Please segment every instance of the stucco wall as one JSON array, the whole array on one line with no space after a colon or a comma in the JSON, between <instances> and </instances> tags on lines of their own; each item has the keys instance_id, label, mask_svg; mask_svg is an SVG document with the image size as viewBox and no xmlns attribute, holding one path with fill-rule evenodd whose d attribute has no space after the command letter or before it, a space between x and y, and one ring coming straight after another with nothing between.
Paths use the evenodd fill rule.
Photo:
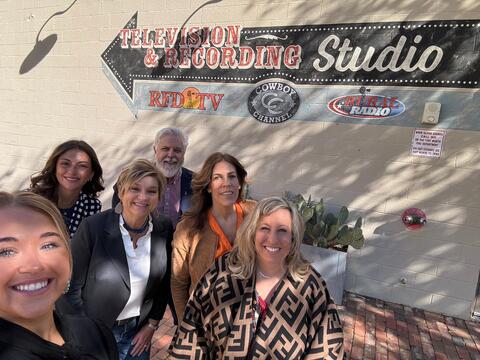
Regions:
<instances>
[{"instance_id":1,"label":"stucco wall","mask_svg":"<svg viewBox=\"0 0 480 360\"><path fill-rule=\"evenodd\" d=\"M252 182L251 193L256 198L289 190L324 198L329 206L346 205L356 214L364 217L365 248L349 253L347 287L350 291L443 313L468 318L474 297L480 266L480 182L480 132L448 129L441 159L412 158L409 153L414 126L401 122L391 126L344 123L335 122L328 110L312 112L306 120L292 120L276 125L263 124L250 117L208 116L196 113L160 112L141 111L136 120L102 71L100 55L137 10L143 26L179 26L204 2L195 0L157 1L81 0L68 11L51 19L39 35L40 40L54 33L58 38L49 54L27 73L20 75L19 68L34 46L38 32L47 19L56 12L64 10L71 2L52 0L0 0L0 189L12 190L27 187L30 174L41 169L54 145L71 138L83 138L96 149L105 173L106 190L100 195L105 207L109 207L112 185L122 165L134 158L151 156L152 139L156 130L166 125L182 127L191 137L185 165L197 170L208 154L218 150L232 153L246 165ZM249 26L446 19L480 19L480 6L477 1L351 1L223 0L217 4L205 6L190 18L190 23L207 25L233 23ZM400 221L400 214L408 207L419 207L426 211L429 221L425 228L417 232L406 231ZM318 102L326 103L333 92L352 91L352 87L326 86L318 90ZM432 98L439 90L425 88L420 90L403 89L403 96ZM411 101L408 120L419 120L424 104ZM477 91L452 91L465 97L467 105L478 102ZM389 87L377 87L374 92L386 91ZM406 284L399 284L400 277L406 277ZM479 121L471 115L470 122Z\"/></svg>"}]
</instances>

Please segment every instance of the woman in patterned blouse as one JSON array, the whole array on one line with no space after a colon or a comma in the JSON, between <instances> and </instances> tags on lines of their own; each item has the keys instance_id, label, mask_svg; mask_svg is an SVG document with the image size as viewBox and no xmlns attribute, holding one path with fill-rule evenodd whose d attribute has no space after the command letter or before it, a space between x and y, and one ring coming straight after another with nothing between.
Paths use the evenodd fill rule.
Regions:
<instances>
[{"instance_id":1,"label":"woman in patterned blouse","mask_svg":"<svg viewBox=\"0 0 480 360\"><path fill-rule=\"evenodd\" d=\"M289 359L327 359L332 360L343 359L343 333L340 319L322 278L300 254L300 244L303 238L304 228L303 222L295 207L282 198L272 197L260 201L251 214L240 227L233 250L219 258L211 269L201 278L187 304L183 320L179 326L173 342L171 359Z\"/></svg>"},{"instance_id":2,"label":"woman in patterned blouse","mask_svg":"<svg viewBox=\"0 0 480 360\"><path fill-rule=\"evenodd\" d=\"M58 145L53 151L42 170L31 177L30 191L41 195L53 202L59 209L62 214L71 238L83 219L101 211L101 203L97 196L99 192L104 189L102 176L103 172L95 152L91 146L82 140L71 140Z\"/></svg>"}]
</instances>

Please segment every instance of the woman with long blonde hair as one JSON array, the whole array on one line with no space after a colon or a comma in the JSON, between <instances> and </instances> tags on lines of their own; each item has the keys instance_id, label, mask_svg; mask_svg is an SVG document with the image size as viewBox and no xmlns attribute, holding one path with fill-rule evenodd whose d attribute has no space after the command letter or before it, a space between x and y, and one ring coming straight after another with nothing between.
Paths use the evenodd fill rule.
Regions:
<instances>
[{"instance_id":1,"label":"woman with long blonde hair","mask_svg":"<svg viewBox=\"0 0 480 360\"><path fill-rule=\"evenodd\" d=\"M218 259L213 267L201 278L187 304L183 321L179 326L173 342L171 359L197 358L216 359L232 358L245 359L326 359L335 360L343 358L343 333L340 319L322 278L300 254L300 244L303 238L304 228L303 222L295 207L284 199L277 197L272 197L260 201L252 213L240 227L233 250Z\"/></svg>"}]
</instances>

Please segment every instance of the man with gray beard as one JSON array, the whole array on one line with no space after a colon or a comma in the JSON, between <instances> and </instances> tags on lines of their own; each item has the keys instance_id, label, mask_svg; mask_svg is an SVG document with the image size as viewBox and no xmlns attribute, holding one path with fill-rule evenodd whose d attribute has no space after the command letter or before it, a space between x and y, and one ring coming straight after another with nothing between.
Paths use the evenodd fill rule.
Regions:
<instances>
[{"instance_id":1,"label":"man with gray beard","mask_svg":"<svg viewBox=\"0 0 480 360\"><path fill-rule=\"evenodd\" d=\"M156 134L153 148L155 157L155 161L158 168L166 178L167 182L157 209L162 214L170 218L175 228L182 214L189 209L192 192L191 185L192 175L192 171L183 167L185 153L188 145L188 138L179 128L161 128ZM119 202L116 184L112 200L112 207L115 207Z\"/></svg>"}]
</instances>

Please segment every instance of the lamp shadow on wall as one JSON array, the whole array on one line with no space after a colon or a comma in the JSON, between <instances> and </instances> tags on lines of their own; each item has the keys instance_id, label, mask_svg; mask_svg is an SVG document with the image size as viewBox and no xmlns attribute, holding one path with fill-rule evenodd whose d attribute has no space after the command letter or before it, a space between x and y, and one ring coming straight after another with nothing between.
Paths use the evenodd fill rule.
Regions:
<instances>
[{"instance_id":1,"label":"lamp shadow on wall","mask_svg":"<svg viewBox=\"0 0 480 360\"><path fill-rule=\"evenodd\" d=\"M184 28L190 19L199 11L205 6L221 2L223 0L209 0L202 4L193 11L179 28L180 29ZM181 38L182 37L178 36L174 45L175 46L171 47L176 49L178 54L180 47ZM159 66L155 68L152 71L151 75L156 76L160 75L160 68ZM170 71L167 69L161 69L165 72L163 73ZM198 34L201 35L202 30L199 30ZM163 52L163 56L165 56L165 52ZM176 69L179 70L183 70L180 68ZM171 69L174 70L174 68Z\"/></svg>"},{"instance_id":2,"label":"lamp shadow on wall","mask_svg":"<svg viewBox=\"0 0 480 360\"><path fill-rule=\"evenodd\" d=\"M223 0L211 0L207 1L194 10L190 16L186 19L180 28L180 29L184 27L193 16L204 7L208 5L218 3L222 1Z\"/></svg>"},{"instance_id":3,"label":"lamp shadow on wall","mask_svg":"<svg viewBox=\"0 0 480 360\"><path fill-rule=\"evenodd\" d=\"M55 13L48 18L42 26L39 31L37 35L35 44L33 48L23 61L20 67L19 72L20 75L27 73L40 63L49 53L54 46L58 38L57 34L52 34L43 39L40 39L41 30L42 31L46 25L53 17L62 15L66 13L78 0L74 0L70 6L64 10Z\"/></svg>"}]
</instances>

